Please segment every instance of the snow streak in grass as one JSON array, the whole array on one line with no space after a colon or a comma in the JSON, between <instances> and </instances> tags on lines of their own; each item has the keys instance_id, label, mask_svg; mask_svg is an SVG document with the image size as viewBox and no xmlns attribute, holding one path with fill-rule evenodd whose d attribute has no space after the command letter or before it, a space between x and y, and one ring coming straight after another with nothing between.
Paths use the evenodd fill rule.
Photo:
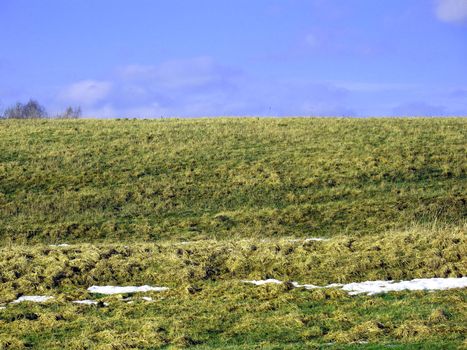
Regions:
<instances>
[{"instance_id":1,"label":"snow streak in grass","mask_svg":"<svg viewBox=\"0 0 467 350\"><path fill-rule=\"evenodd\" d=\"M30 302L34 302L41 303L46 302L54 298L50 296L22 296L20 297L11 303L15 303L26 302L28 301Z\"/></svg>"},{"instance_id":2,"label":"snow streak in grass","mask_svg":"<svg viewBox=\"0 0 467 350\"><path fill-rule=\"evenodd\" d=\"M328 288L343 287L343 284L339 284L335 283L322 287L323 286L318 286L311 284L304 284L302 285L297 282L291 282L294 287L299 288L311 289L324 288Z\"/></svg>"},{"instance_id":3,"label":"snow streak in grass","mask_svg":"<svg viewBox=\"0 0 467 350\"><path fill-rule=\"evenodd\" d=\"M329 239L330 238L314 237L308 237L310 238L293 239L288 240L291 242L302 242L319 241L328 241Z\"/></svg>"},{"instance_id":4,"label":"snow streak in grass","mask_svg":"<svg viewBox=\"0 0 467 350\"><path fill-rule=\"evenodd\" d=\"M274 283L272 284L282 284L282 281L275 279L268 279L264 280L244 280L241 282L250 283L258 286L261 285Z\"/></svg>"},{"instance_id":5,"label":"snow streak in grass","mask_svg":"<svg viewBox=\"0 0 467 350\"><path fill-rule=\"evenodd\" d=\"M314 241L326 241L330 239L318 237L310 237L312 238L308 238L304 239L305 242Z\"/></svg>"},{"instance_id":6,"label":"snow streak in grass","mask_svg":"<svg viewBox=\"0 0 467 350\"><path fill-rule=\"evenodd\" d=\"M92 293L105 294L111 295L112 294L121 294L141 292L160 291L165 291L170 288L164 287L154 287L145 285L143 286L124 286L126 287L118 286L92 286L88 288L88 291Z\"/></svg>"},{"instance_id":7,"label":"snow streak in grass","mask_svg":"<svg viewBox=\"0 0 467 350\"><path fill-rule=\"evenodd\" d=\"M438 278L416 279L408 281L401 281L397 282L393 281L369 281L344 284L332 284L325 286L318 286L310 284L304 284L302 285L297 282L291 282L294 287L299 288L311 289L322 288L331 288L340 287L351 295L361 294L363 293L370 295L395 291L412 290L410 291L421 290L443 290L457 288L463 288L467 287L467 277L460 278ZM281 281L274 279L268 279L266 280L260 280L242 281L244 282L253 284L257 286L272 283L277 284L281 284Z\"/></svg>"},{"instance_id":8,"label":"snow streak in grass","mask_svg":"<svg viewBox=\"0 0 467 350\"><path fill-rule=\"evenodd\" d=\"M90 300L76 300L72 303L87 305L97 305L99 303L98 301ZM104 302L103 304L104 306L108 306L108 303Z\"/></svg>"},{"instance_id":9,"label":"snow streak in grass","mask_svg":"<svg viewBox=\"0 0 467 350\"><path fill-rule=\"evenodd\" d=\"M135 299L131 297L128 297L123 299L121 300L128 303L133 303L133 302ZM150 297L144 296L139 299L149 302L155 301Z\"/></svg>"},{"instance_id":10,"label":"snow streak in grass","mask_svg":"<svg viewBox=\"0 0 467 350\"><path fill-rule=\"evenodd\" d=\"M390 281L371 281L356 283L345 284L342 289L348 292L352 295L364 293L371 295L394 291L413 290L411 291L420 290L442 290L467 287L467 277L463 277L461 278L440 278L420 279L416 279L408 281L402 281L398 282Z\"/></svg>"}]
</instances>

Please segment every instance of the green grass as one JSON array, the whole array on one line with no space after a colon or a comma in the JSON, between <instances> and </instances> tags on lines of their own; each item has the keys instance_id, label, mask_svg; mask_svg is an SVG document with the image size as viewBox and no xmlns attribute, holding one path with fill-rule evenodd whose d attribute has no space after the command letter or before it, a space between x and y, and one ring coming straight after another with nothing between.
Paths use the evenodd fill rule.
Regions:
<instances>
[{"instance_id":1,"label":"green grass","mask_svg":"<svg viewBox=\"0 0 467 350\"><path fill-rule=\"evenodd\" d=\"M266 286L257 288L232 283L208 287L196 295L180 292L172 292L159 296L155 295L152 303L139 301L129 304L117 300L111 301L108 307L99 307L60 303L39 305L21 304L0 313L0 338L7 342L36 349L72 348L77 349L93 348L106 349L145 348L181 348L192 346L197 349L229 348L236 349L264 348L269 349L299 349L317 347L332 342L331 349L354 348L358 343L369 342L358 347L371 349L384 344L395 344L402 348L425 348L452 349L459 348L465 336L465 310L466 292L461 290L432 293L420 292L398 292L391 299L383 296L364 296L350 297L331 292L294 290L288 291L276 286Z\"/></svg>"},{"instance_id":2,"label":"green grass","mask_svg":"<svg viewBox=\"0 0 467 350\"><path fill-rule=\"evenodd\" d=\"M290 288L290 284L257 286L246 284L241 280L270 278L320 285L371 280L401 280L436 277L458 277L467 276L467 119L456 118L442 119L221 119L181 120L0 120L0 305L0 349L237 349L457 349L467 346L467 289L431 292L396 292L372 296L351 296L338 288L309 290ZM92 295L86 291L90 285L167 285L169 291L142 293L130 304L122 300L129 295ZM7 304L22 295L51 295L55 299L43 304ZM77 299L96 299L110 304L93 306L72 304ZM303 241L307 237L329 237L328 241ZM66 247L50 247L50 243L71 243ZM153 297L154 303L139 299L143 295Z\"/></svg>"},{"instance_id":3,"label":"green grass","mask_svg":"<svg viewBox=\"0 0 467 350\"><path fill-rule=\"evenodd\" d=\"M181 238L271 237L316 235L367 234L408 227L413 223L438 221L456 223L467 216L467 192L466 159L467 119L453 119L215 119L147 121L118 120L114 121L54 120L40 121L0 121L0 239L27 242L61 241L80 242L114 239L139 241Z\"/></svg>"}]
</instances>

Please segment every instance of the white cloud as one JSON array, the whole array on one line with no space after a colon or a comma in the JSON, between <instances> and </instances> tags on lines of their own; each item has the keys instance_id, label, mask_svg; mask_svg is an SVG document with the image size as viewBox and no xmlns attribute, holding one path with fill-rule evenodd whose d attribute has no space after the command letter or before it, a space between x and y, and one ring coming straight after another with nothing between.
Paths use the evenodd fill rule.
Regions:
<instances>
[{"instance_id":1,"label":"white cloud","mask_svg":"<svg viewBox=\"0 0 467 350\"><path fill-rule=\"evenodd\" d=\"M65 89L61 95L61 99L67 102L72 103L76 103L81 105L88 106L93 105L109 96L112 89L112 83L105 81L87 80L83 80L70 85Z\"/></svg>"},{"instance_id":2,"label":"white cloud","mask_svg":"<svg viewBox=\"0 0 467 350\"><path fill-rule=\"evenodd\" d=\"M448 22L462 22L467 20L467 0L437 0L436 7L435 11L437 16L441 21Z\"/></svg>"},{"instance_id":3,"label":"white cloud","mask_svg":"<svg viewBox=\"0 0 467 350\"><path fill-rule=\"evenodd\" d=\"M310 82L306 80L293 80L261 79L257 77L251 77L239 70L220 64L210 57L197 57L189 59L168 61L155 65L131 65L120 67L108 81L85 80L77 82L67 87L61 95L61 103L82 105L84 116L108 118L119 117L169 117L173 116L188 117L193 116L246 115L334 115L354 114L346 105L347 89L328 83Z\"/></svg>"},{"instance_id":4,"label":"white cloud","mask_svg":"<svg viewBox=\"0 0 467 350\"><path fill-rule=\"evenodd\" d=\"M166 89L182 89L211 86L215 85L224 84L241 73L240 72L219 64L209 56L202 56L189 59L179 60L172 60L166 61L158 65L141 65L135 64L122 67L118 70L119 75L121 79L127 82L146 82L153 81L160 87Z\"/></svg>"},{"instance_id":5,"label":"white cloud","mask_svg":"<svg viewBox=\"0 0 467 350\"><path fill-rule=\"evenodd\" d=\"M156 74L157 70L156 66L150 65L131 64L118 69L118 73L121 78L125 80L144 80L152 77Z\"/></svg>"},{"instance_id":6,"label":"white cloud","mask_svg":"<svg viewBox=\"0 0 467 350\"><path fill-rule=\"evenodd\" d=\"M158 76L164 84L166 88L182 88L211 85L219 83L228 78L228 69L219 65L212 59L208 57L200 57L190 60L170 61L162 64L158 70Z\"/></svg>"}]
</instances>

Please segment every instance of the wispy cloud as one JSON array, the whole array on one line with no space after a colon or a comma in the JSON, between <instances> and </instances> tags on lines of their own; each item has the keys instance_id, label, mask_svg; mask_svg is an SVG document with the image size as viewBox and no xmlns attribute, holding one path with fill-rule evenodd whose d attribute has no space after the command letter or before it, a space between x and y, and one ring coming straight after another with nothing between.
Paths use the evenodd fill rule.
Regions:
<instances>
[{"instance_id":1,"label":"wispy cloud","mask_svg":"<svg viewBox=\"0 0 467 350\"><path fill-rule=\"evenodd\" d=\"M220 64L210 57L197 57L189 59L167 61L157 65L141 65L135 64L119 67L109 81L86 80L71 84L60 96L69 103L82 103L85 114L89 116L106 117L212 116L225 115L350 115L355 112L346 105L347 89L326 83L303 81L264 79L253 77L238 69Z\"/></svg>"},{"instance_id":2,"label":"wispy cloud","mask_svg":"<svg viewBox=\"0 0 467 350\"><path fill-rule=\"evenodd\" d=\"M436 6L435 11L436 15L441 21L448 22L462 22L467 21L467 0L436 0Z\"/></svg>"},{"instance_id":3,"label":"wispy cloud","mask_svg":"<svg viewBox=\"0 0 467 350\"><path fill-rule=\"evenodd\" d=\"M393 108L392 114L396 116L442 116L447 114L446 108L445 106L435 105L420 101L415 101L413 102L409 102L401 104Z\"/></svg>"},{"instance_id":4,"label":"wispy cloud","mask_svg":"<svg viewBox=\"0 0 467 350\"><path fill-rule=\"evenodd\" d=\"M342 88L347 90L350 92L375 92L394 91L415 90L421 87L417 84L402 83L380 82L352 81L333 81L329 83L331 83Z\"/></svg>"},{"instance_id":5,"label":"wispy cloud","mask_svg":"<svg viewBox=\"0 0 467 350\"><path fill-rule=\"evenodd\" d=\"M327 27L316 27L309 30L304 36L302 41L302 45L306 52L311 52L312 54L341 55L372 56L384 53L388 51L388 44L378 41L379 40L366 38L364 34L353 28L337 25L331 28Z\"/></svg>"},{"instance_id":6,"label":"wispy cloud","mask_svg":"<svg viewBox=\"0 0 467 350\"><path fill-rule=\"evenodd\" d=\"M64 89L60 97L63 100L68 101L75 104L80 104L84 106L92 106L99 102L108 97L112 89L112 83L107 81L83 80L72 84Z\"/></svg>"},{"instance_id":7,"label":"wispy cloud","mask_svg":"<svg viewBox=\"0 0 467 350\"><path fill-rule=\"evenodd\" d=\"M438 98L436 102L425 103L435 95L440 97L443 92L428 90L422 85L383 81L314 81L308 78L283 78L261 77L220 63L210 57L202 57L179 60L172 60L152 65L133 64L119 67L105 80L91 80L79 81L66 87L60 97L62 105L57 107L58 111L67 104L82 105L85 116L94 117L143 117L147 118L170 117L220 116L224 115L239 116L255 115L286 116L324 116L403 115L445 115L461 109L463 90L455 91L444 86L442 91L453 91L453 96L445 94L444 100ZM400 104L401 96L408 102ZM377 102L373 104L368 102L371 98ZM449 98L457 103L449 103Z\"/></svg>"},{"instance_id":8,"label":"wispy cloud","mask_svg":"<svg viewBox=\"0 0 467 350\"><path fill-rule=\"evenodd\" d=\"M449 93L449 97L451 98L458 99L467 99L467 89L459 88L455 89L454 89Z\"/></svg>"},{"instance_id":9,"label":"wispy cloud","mask_svg":"<svg viewBox=\"0 0 467 350\"><path fill-rule=\"evenodd\" d=\"M188 89L202 87L215 87L221 85L230 84L230 80L235 78L242 73L239 71L219 64L209 57L204 56L190 59L180 60L172 60L164 62L159 65L140 65L134 64L119 68L119 76L125 81L157 81L158 86L167 89Z\"/></svg>"}]
</instances>

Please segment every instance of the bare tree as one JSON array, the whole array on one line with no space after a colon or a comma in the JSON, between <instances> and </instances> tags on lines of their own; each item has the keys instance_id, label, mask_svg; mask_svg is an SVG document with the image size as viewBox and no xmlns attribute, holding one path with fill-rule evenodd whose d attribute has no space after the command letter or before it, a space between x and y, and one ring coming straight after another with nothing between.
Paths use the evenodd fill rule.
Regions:
<instances>
[{"instance_id":1,"label":"bare tree","mask_svg":"<svg viewBox=\"0 0 467 350\"><path fill-rule=\"evenodd\" d=\"M64 113L58 116L60 118L71 119L75 119L81 117L82 114L81 107L74 107L68 106L70 107L67 107Z\"/></svg>"},{"instance_id":2,"label":"bare tree","mask_svg":"<svg viewBox=\"0 0 467 350\"><path fill-rule=\"evenodd\" d=\"M28 103L24 104L19 102L5 110L3 117L9 119L27 119L46 118L47 114L46 109L36 101L31 99Z\"/></svg>"}]
</instances>

